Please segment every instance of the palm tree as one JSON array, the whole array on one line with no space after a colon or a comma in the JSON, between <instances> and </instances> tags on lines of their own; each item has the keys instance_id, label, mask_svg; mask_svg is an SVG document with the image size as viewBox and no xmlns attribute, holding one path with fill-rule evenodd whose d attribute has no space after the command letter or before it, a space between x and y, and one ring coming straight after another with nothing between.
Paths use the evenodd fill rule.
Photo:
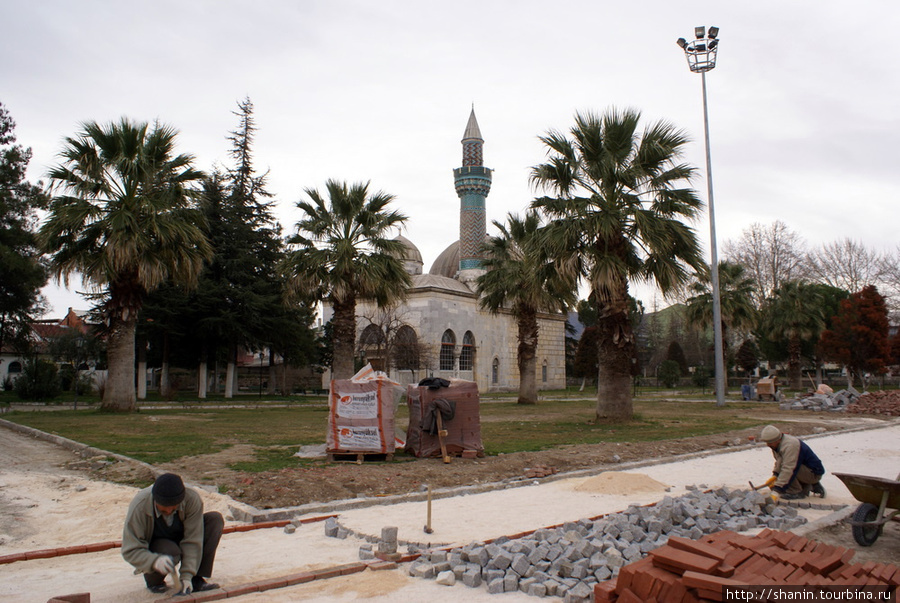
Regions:
<instances>
[{"instance_id":1,"label":"palm tree","mask_svg":"<svg viewBox=\"0 0 900 603\"><path fill-rule=\"evenodd\" d=\"M64 162L50 170L52 200L49 216L40 231L42 248L51 255L50 266L56 278L68 284L70 273L80 272L84 283L96 293L108 325L107 342L109 374L102 402L103 408L126 411L135 409L135 330L138 314L148 294L166 282L189 286L195 283L204 261L211 252L201 224L202 218L193 203L197 193L193 186L204 174L192 167L193 156L175 153L176 129L158 124L134 123L123 117L119 122L102 125L92 122L83 124L83 130L74 137L67 138L61 156Z\"/></svg>"},{"instance_id":2,"label":"palm tree","mask_svg":"<svg viewBox=\"0 0 900 603\"><path fill-rule=\"evenodd\" d=\"M694 218L703 205L693 189L686 186L695 169L679 162L688 138L666 122L654 122L638 133L640 112L611 110L601 116L590 113L577 114L569 137L554 130L539 139L547 146L549 161L532 169L531 180L535 186L555 195L536 199L533 204L553 220L544 230L545 248L559 260L561 268L586 280L599 308L598 326L600 338L597 419L628 420L633 416L631 371L634 354L634 334L629 315L629 280L653 282L666 294L687 281L689 274L703 265L695 232L681 220Z\"/></svg>"},{"instance_id":3,"label":"palm tree","mask_svg":"<svg viewBox=\"0 0 900 603\"><path fill-rule=\"evenodd\" d=\"M755 288L753 279L746 275L743 265L726 262L719 262L719 271L721 324L723 343L723 366L728 367L728 334L730 330L738 331L751 330L755 327L757 314L753 301L753 295ZM711 274L705 266L689 289L695 294L687 300L686 314L689 321L703 327L710 327L713 322L713 305L711 289Z\"/></svg>"},{"instance_id":4,"label":"palm tree","mask_svg":"<svg viewBox=\"0 0 900 603\"><path fill-rule=\"evenodd\" d=\"M494 224L500 231L500 235L490 238L484 245L485 258L484 268L488 271L477 279L477 286L480 296L480 305L495 315L507 309L516 318L518 329L518 341L517 360L520 374L518 404L535 404L537 400L537 350L539 335L538 312L563 312L576 301L576 282L557 269L541 248L540 237L541 217L532 210L522 218L512 214L508 215L508 226L494 220Z\"/></svg>"},{"instance_id":5,"label":"palm tree","mask_svg":"<svg viewBox=\"0 0 900 603\"><path fill-rule=\"evenodd\" d=\"M395 196L382 192L369 194L369 182L350 185L330 179L326 182L327 200L315 189L305 189L310 200L296 203L305 215L296 225L298 233L287 241L298 248L289 252L283 266L293 292L309 294L316 299L329 301L333 308L333 377L345 380L353 375L356 332L356 304L358 299L372 299L381 307L401 299L411 282L401 259L404 247L402 242L388 238L392 229L401 226L407 220L404 214L386 209Z\"/></svg>"},{"instance_id":6,"label":"palm tree","mask_svg":"<svg viewBox=\"0 0 900 603\"><path fill-rule=\"evenodd\" d=\"M764 307L760 329L770 341L788 340L788 374L789 386L794 389L799 389L802 385L801 362L802 345L804 341L815 341L826 327L825 298L817 287L802 281L788 281L780 286Z\"/></svg>"}]
</instances>

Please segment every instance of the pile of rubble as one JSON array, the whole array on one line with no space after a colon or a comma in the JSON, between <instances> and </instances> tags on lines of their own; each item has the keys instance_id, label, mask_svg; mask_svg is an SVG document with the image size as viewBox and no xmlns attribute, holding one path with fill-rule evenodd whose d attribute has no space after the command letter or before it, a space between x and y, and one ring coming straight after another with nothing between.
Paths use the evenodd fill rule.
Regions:
<instances>
[{"instance_id":1,"label":"pile of rubble","mask_svg":"<svg viewBox=\"0 0 900 603\"><path fill-rule=\"evenodd\" d=\"M851 386L837 392L832 392L831 388L820 386L816 392L811 394L806 394L793 400L787 401L780 404L780 410L834 411L839 412L846 410L859 399L861 394Z\"/></svg>"},{"instance_id":2,"label":"pile of rubble","mask_svg":"<svg viewBox=\"0 0 900 603\"><path fill-rule=\"evenodd\" d=\"M774 506L768 498L756 491L721 489L702 492L699 486L679 498L666 497L654 506L640 507L632 505L626 511L594 519L584 519L557 527L541 529L518 538L501 537L487 544L473 543L460 548L422 551L420 557L409 566L410 576L434 579L440 584L451 585L459 581L470 587L486 587L490 594L521 591L530 595L563 597L566 602L590 601L595 585L618 575L621 568L641 559L673 537L695 539L723 530L742 531L760 527L789 530L807 521L791 506Z\"/></svg>"},{"instance_id":3,"label":"pile of rubble","mask_svg":"<svg viewBox=\"0 0 900 603\"><path fill-rule=\"evenodd\" d=\"M850 413L893 416L900 416L900 391L896 390L884 390L880 391L870 392L865 393L858 398L855 403L847 407L846 411Z\"/></svg>"}]
</instances>

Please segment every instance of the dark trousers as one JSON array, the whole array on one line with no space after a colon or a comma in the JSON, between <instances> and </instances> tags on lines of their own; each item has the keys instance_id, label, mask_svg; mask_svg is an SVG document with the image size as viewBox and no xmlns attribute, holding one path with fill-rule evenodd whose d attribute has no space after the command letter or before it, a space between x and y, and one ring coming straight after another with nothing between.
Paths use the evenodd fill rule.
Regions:
<instances>
[{"instance_id":1,"label":"dark trousers","mask_svg":"<svg viewBox=\"0 0 900 603\"><path fill-rule=\"evenodd\" d=\"M208 512L203 515L203 536L201 561L197 573L197 578L206 578L211 577L217 548L224 529L224 520L220 512ZM166 539L155 539L150 542L149 550L155 553L168 555L172 557L176 566L181 562L182 553L180 543ZM146 584L149 587L164 583L165 576L155 571L151 572L144 575Z\"/></svg>"}]
</instances>

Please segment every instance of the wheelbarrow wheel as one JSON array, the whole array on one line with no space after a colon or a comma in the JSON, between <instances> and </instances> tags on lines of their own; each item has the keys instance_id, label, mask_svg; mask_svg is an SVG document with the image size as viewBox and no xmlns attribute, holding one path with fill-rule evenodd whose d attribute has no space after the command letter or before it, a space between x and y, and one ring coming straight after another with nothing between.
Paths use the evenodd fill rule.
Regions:
<instances>
[{"instance_id":1,"label":"wheelbarrow wheel","mask_svg":"<svg viewBox=\"0 0 900 603\"><path fill-rule=\"evenodd\" d=\"M860 546L872 546L881 534L883 525L852 525L852 533L855 540ZM874 524L878 519L878 507L869 503L861 503L853 513L852 520L856 523L863 523Z\"/></svg>"}]
</instances>

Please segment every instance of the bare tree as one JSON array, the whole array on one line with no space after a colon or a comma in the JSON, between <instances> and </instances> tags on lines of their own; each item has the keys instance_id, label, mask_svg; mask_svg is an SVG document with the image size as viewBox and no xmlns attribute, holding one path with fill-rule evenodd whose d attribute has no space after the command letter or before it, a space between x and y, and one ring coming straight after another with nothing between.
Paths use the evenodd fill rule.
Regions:
<instances>
[{"instance_id":1,"label":"bare tree","mask_svg":"<svg viewBox=\"0 0 900 603\"><path fill-rule=\"evenodd\" d=\"M885 252L881 257L879 261L880 275L881 284L878 291L883 291L891 318L894 323L900 320L900 244L893 252Z\"/></svg>"},{"instance_id":2,"label":"bare tree","mask_svg":"<svg viewBox=\"0 0 900 603\"><path fill-rule=\"evenodd\" d=\"M776 221L767 226L759 223L753 223L745 230L737 241L726 241L723 247L727 261L743 265L746 273L754 282L753 302L757 309L761 308L764 300L772 295L783 283L806 276L806 241L782 221Z\"/></svg>"},{"instance_id":3,"label":"bare tree","mask_svg":"<svg viewBox=\"0 0 900 603\"><path fill-rule=\"evenodd\" d=\"M881 255L867 248L861 243L847 238L831 243L827 243L809 253L808 260L810 275L813 280L853 293L861 291L866 286L880 284L883 267Z\"/></svg>"}]
</instances>

